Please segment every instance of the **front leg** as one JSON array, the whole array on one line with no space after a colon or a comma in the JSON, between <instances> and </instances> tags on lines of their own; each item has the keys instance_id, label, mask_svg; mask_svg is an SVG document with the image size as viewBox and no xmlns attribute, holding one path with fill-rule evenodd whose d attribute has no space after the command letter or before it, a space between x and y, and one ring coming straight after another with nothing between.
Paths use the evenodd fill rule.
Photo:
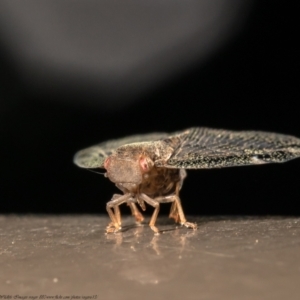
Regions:
<instances>
[{"instance_id":1,"label":"front leg","mask_svg":"<svg viewBox=\"0 0 300 300\"><path fill-rule=\"evenodd\" d=\"M120 230L121 228L121 218L119 206L124 203L128 201L132 195L129 193L126 194L121 196L122 195L114 195L111 201L107 202L106 208L108 213L111 220L111 222L107 227L106 229L107 233L112 232L116 232Z\"/></svg>"},{"instance_id":2,"label":"front leg","mask_svg":"<svg viewBox=\"0 0 300 300\"><path fill-rule=\"evenodd\" d=\"M134 202L132 201L128 201L127 204L130 207L132 215L135 217L137 223L141 223L144 219L143 215L141 213ZM128 192L122 185L118 184L116 184L117 188L118 188L125 194L129 193ZM119 195L114 195L112 199L113 201L115 198L115 196L121 196ZM120 212L119 215L120 217Z\"/></svg>"},{"instance_id":3,"label":"front leg","mask_svg":"<svg viewBox=\"0 0 300 300\"><path fill-rule=\"evenodd\" d=\"M159 231L157 227L155 225L159 211L160 207L160 203L155 199L150 198L150 197L143 193L139 195L141 199L145 201L148 204L153 207L154 207L154 211L151 218L149 225L152 230L156 233L160 232Z\"/></svg>"}]
</instances>

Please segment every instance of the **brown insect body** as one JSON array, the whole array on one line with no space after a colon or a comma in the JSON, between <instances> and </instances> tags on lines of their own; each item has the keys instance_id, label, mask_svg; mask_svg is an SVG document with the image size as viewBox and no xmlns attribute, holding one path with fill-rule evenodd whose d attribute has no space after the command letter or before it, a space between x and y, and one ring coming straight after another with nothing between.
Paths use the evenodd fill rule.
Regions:
<instances>
[{"instance_id":1,"label":"brown insect body","mask_svg":"<svg viewBox=\"0 0 300 300\"><path fill-rule=\"evenodd\" d=\"M156 233L158 230L155 226L156 219L159 211L159 203L173 202L171 209L170 216L183 225L190 227L196 228L195 224L186 222L179 198L178 193L186 176L186 172L182 169L172 169L156 167L153 160L157 160L157 157L167 157L171 155L172 151L166 152L167 148L160 142L158 143L145 143L133 144L121 147L113 154L107 157L104 162L104 167L107 171L106 175L112 182L116 183L116 186L123 191L125 198L120 195L114 195L113 200L107 203L107 210L112 220L107 229L108 232L115 232L121 229L121 221L118 206L125 202L130 206L132 213L135 217L137 222L141 222L144 219L137 209L134 203L138 203L143 210L146 210L145 202L154 207L154 212L149 225ZM164 156L161 151L158 151L163 149Z\"/></svg>"},{"instance_id":2,"label":"brown insect body","mask_svg":"<svg viewBox=\"0 0 300 300\"><path fill-rule=\"evenodd\" d=\"M150 197L155 198L161 196L166 196L172 193L175 193L177 183L182 182L185 176L185 170L174 169L160 168L154 167L148 172L143 175L143 180L140 185L138 189L140 193L144 193Z\"/></svg>"},{"instance_id":3,"label":"brown insect body","mask_svg":"<svg viewBox=\"0 0 300 300\"><path fill-rule=\"evenodd\" d=\"M144 219L137 207L136 203L144 210L146 209L145 202L154 208L149 225L154 231L159 232L155 225L161 203L172 202L170 216L178 223L196 229L196 224L187 222L184 215L179 196L179 192L186 176L185 169L202 169L264 164L269 163L279 163L300 157L300 139L287 135L257 131L234 131L201 127L195 127L183 131L170 134L158 133L132 136L99 144L80 151L74 156L74 162L80 167L89 169L102 168L107 170L106 176L125 194L115 194L107 204L107 211L112 221L107 228L107 232L115 232L121 229L121 215L119 206L124 203L128 204L138 223Z\"/></svg>"}]
</instances>

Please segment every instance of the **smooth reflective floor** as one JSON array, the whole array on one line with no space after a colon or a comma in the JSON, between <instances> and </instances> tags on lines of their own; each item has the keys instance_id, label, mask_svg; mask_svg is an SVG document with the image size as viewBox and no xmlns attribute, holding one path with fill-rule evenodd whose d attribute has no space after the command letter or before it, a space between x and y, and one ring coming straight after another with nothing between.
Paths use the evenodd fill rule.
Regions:
<instances>
[{"instance_id":1,"label":"smooth reflective floor","mask_svg":"<svg viewBox=\"0 0 300 300\"><path fill-rule=\"evenodd\" d=\"M230 217L188 218L190 222L197 222L199 229L195 231L182 227L176 227L171 220L160 216L157 225L164 232L155 236L148 226L135 226L131 217L124 219L123 233L105 235L104 230L109 221L106 216L85 216L0 216L0 299L76 299L169 299L237 299L241 300L248 299L300 299L300 218L271 217L267 218Z\"/></svg>"}]
</instances>

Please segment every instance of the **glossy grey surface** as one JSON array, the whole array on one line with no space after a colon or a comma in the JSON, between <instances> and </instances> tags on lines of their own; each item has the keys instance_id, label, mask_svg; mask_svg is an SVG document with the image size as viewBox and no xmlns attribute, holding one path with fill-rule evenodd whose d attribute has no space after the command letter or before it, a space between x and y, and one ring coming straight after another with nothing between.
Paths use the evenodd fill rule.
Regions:
<instances>
[{"instance_id":1,"label":"glossy grey surface","mask_svg":"<svg viewBox=\"0 0 300 300\"><path fill-rule=\"evenodd\" d=\"M196 221L199 227L197 231L180 227L176 229L172 221L160 216L156 226L165 231L156 237L148 226L132 226L133 218L124 218L123 233L106 235L104 231L109 219L105 216L86 216L0 216L0 297L11 296L14 300L24 296L36 296L38 300L41 295L62 299L67 296L83 299L88 296L92 299L162 299L168 297L174 299L299 299L300 287L300 218L291 217L287 218L275 217L265 218L231 217L187 218L192 222Z\"/></svg>"}]
</instances>

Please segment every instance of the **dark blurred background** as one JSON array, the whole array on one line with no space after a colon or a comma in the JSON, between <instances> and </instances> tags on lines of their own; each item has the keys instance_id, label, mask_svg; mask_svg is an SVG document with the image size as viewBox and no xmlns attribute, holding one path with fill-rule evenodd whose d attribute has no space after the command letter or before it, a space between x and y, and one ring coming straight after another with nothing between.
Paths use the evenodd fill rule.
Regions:
<instances>
[{"instance_id":1,"label":"dark blurred background","mask_svg":"<svg viewBox=\"0 0 300 300\"><path fill-rule=\"evenodd\" d=\"M0 212L5 213L104 213L106 203L117 190L112 183L102 176L77 168L72 162L74 153L83 148L105 140L138 133L178 131L192 126L203 126L239 130L260 130L284 133L300 137L299 106L299 49L297 45L299 29L291 4L269 1L210 0L186 1L78 1L1 0L0 5L0 107L1 155ZM180 195L186 214L202 215L217 214L291 214L300 215L299 198L300 159L283 164L221 169L190 171ZM165 212L170 208L166 204L161 210Z\"/></svg>"}]
</instances>

